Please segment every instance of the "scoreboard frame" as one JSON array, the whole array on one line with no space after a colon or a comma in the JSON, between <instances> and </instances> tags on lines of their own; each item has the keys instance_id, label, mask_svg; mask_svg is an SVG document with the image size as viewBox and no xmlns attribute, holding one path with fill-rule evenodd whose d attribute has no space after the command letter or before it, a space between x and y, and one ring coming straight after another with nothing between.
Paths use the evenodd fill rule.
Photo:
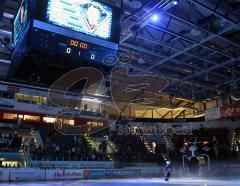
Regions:
<instances>
[{"instance_id":1,"label":"scoreboard frame","mask_svg":"<svg viewBox=\"0 0 240 186\"><path fill-rule=\"evenodd\" d=\"M113 11L113 21L111 39L107 40L103 39L62 27L46 22L46 15L48 0L28 0L28 20L27 25L21 32L20 37L16 45L17 46L13 46L14 50L12 54L12 68L15 69L10 71L15 71L25 60L25 56L29 56L29 52L39 50L39 52L45 51L46 52L52 53L55 55L64 56L71 59L69 61L75 61L76 64L87 63L85 64L90 64L97 63L95 64L111 67L118 65L118 56L120 32L120 9L116 7L111 7ZM105 64L105 58L108 54L111 56L115 56L115 60L110 63ZM70 50L77 51L79 48L78 56L75 51L72 55ZM59 49L60 45L68 47L64 50L65 49ZM35 38L41 39L38 42ZM107 7L111 5L105 3ZM104 4L104 2L100 1L99 2Z\"/></svg>"}]
</instances>

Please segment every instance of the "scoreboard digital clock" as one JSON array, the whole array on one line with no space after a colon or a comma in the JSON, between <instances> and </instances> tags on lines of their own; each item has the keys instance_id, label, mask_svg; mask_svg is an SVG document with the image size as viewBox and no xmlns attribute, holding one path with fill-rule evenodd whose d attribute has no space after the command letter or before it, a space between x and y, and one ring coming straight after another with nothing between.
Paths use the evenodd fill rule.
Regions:
<instances>
[{"instance_id":1,"label":"scoreboard digital clock","mask_svg":"<svg viewBox=\"0 0 240 186\"><path fill-rule=\"evenodd\" d=\"M71 39L69 43L71 46L79 47L80 48L84 49L88 49L88 44L81 42L80 42L76 40Z\"/></svg>"},{"instance_id":2,"label":"scoreboard digital clock","mask_svg":"<svg viewBox=\"0 0 240 186\"><path fill-rule=\"evenodd\" d=\"M96 41L89 42L83 37L79 37L83 39L76 39L76 37L69 37L65 35L59 34L55 32L52 32L38 28L35 27L31 37L31 45L35 48L44 49L48 51L48 52L57 53L71 58L79 62L84 61L96 62L100 64L101 63L105 65L111 66L115 66L117 65L117 61L113 61L109 64L105 63L106 59L110 56L118 56L118 47L115 45L104 45L104 43L100 46L96 39Z\"/></svg>"},{"instance_id":3,"label":"scoreboard digital clock","mask_svg":"<svg viewBox=\"0 0 240 186\"><path fill-rule=\"evenodd\" d=\"M103 63L106 65L114 66L117 65L117 61L113 61L113 63L111 64L107 64L106 62L109 56L116 56L117 58L118 52L111 49L106 48L102 46L94 45L94 44L76 40L72 39L70 39L65 42L59 42L59 51L67 56L70 56L74 58L82 58L86 60L95 61L99 63Z\"/></svg>"}]
</instances>

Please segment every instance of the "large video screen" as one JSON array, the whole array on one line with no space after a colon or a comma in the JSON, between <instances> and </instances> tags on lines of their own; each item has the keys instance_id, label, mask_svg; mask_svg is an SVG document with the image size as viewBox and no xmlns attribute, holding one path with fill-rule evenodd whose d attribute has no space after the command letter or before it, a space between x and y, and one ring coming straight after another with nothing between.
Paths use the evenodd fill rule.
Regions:
<instances>
[{"instance_id":1,"label":"large video screen","mask_svg":"<svg viewBox=\"0 0 240 186\"><path fill-rule=\"evenodd\" d=\"M109 40L111 37L112 22L113 12L112 8L102 3L100 3L94 0L49 0L48 3L46 19L47 19L47 22L63 27L79 32L104 39Z\"/></svg>"},{"instance_id":2,"label":"large video screen","mask_svg":"<svg viewBox=\"0 0 240 186\"><path fill-rule=\"evenodd\" d=\"M21 31L23 30L27 23L28 19L28 0L22 0L22 3L21 1L20 7L16 15L14 20L13 33L13 45L15 46L17 44Z\"/></svg>"}]
</instances>

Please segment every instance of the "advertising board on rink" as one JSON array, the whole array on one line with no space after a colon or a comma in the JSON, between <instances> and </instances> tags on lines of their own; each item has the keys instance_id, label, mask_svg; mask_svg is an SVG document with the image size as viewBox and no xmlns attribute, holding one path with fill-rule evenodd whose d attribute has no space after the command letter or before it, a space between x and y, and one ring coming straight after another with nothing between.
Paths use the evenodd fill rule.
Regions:
<instances>
[{"instance_id":1,"label":"advertising board on rink","mask_svg":"<svg viewBox=\"0 0 240 186\"><path fill-rule=\"evenodd\" d=\"M36 180L44 180L45 178L45 170L26 169L14 169L10 171L10 180L15 181L19 181Z\"/></svg>"},{"instance_id":2,"label":"advertising board on rink","mask_svg":"<svg viewBox=\"0 0 240 186\"><path fill-rule=\"evenodd\" d=\"M0 181L8 181L9 180L9 176L10 170L5 168L4 169L0 169Z\"/></svg>"},{"instance_id":3,"label":"advertising board on rink","mask_svg":"<svg viewBox=\"0 0 240 186\"><path fill-rule=\"evenodd\" d=\"M106 170L105 172L106 178L115 178L130 177L135 177L140 176L142 172L141 169L115 169L111 170Z\"/></svg>"},{"instance_id":4,"label":"advertising board on rink","mask_svg":"<svg viewBox=\"0 0 240 186\"><path fill-rule=\"evenodd\" d=\"M83 179L84 177L84 170L78 170L71 169L69 170L47 170L46 173L46 179L49 180L67 179Z\"/></svg>"}]
</instances>

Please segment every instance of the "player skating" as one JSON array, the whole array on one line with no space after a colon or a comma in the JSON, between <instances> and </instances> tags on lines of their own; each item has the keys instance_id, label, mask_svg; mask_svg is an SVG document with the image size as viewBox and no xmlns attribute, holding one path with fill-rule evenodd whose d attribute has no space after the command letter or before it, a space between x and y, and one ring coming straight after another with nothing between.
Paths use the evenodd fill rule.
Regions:
<instances>
[{"instance_id":1,"label":"player skating","mask_svg":"<svg viewBox=\"0 0 240 186\"><path fill-rule=\"evenodd\" d=\"M168 181L171 175L172 169L171 161L167 161L166 164L165 168L164 169L165 181Z\"/></svg>"}]
</instances>

